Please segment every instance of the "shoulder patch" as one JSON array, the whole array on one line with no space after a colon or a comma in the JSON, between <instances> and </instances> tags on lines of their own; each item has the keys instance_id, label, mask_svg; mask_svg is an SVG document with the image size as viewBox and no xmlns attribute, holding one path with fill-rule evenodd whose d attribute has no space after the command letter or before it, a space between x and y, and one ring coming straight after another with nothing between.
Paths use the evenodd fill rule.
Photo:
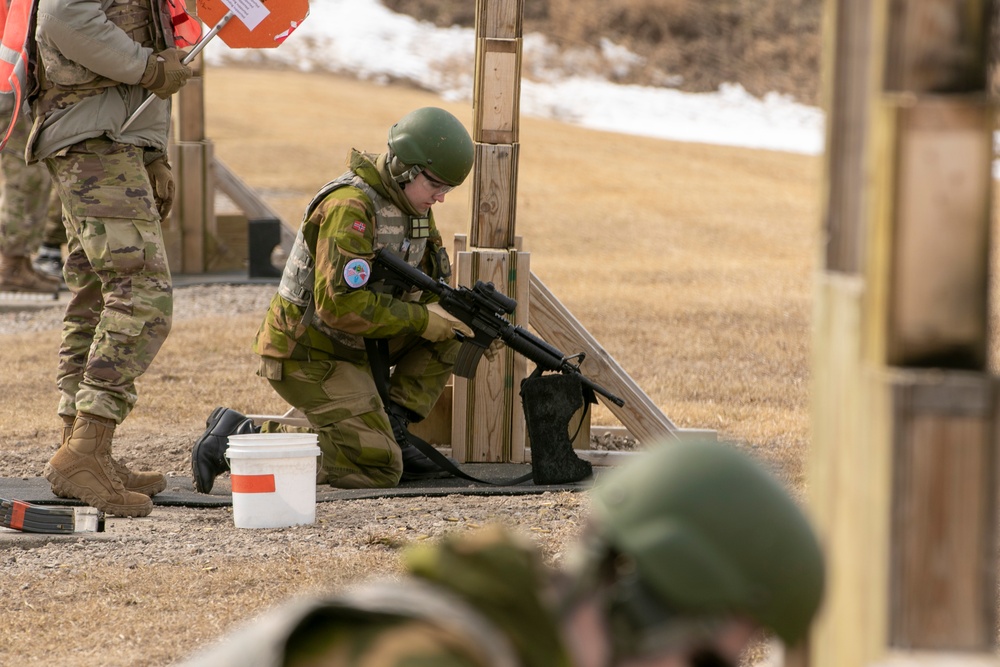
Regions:
<instances>
[{"instance_id":1,"label":"shoulder patch","mask_svg":"<svg viewBox=\"0 0 1000 667\"><path fill-rule=\"evenodd\" d=\"M368 262L363 259L358 258L348 261L344 268L343 275L346 282L351 288L359 288L365 285L369 281L371 274L371 268Z\"/></svg>"},{"instance_id":2,"label":"shoulder patch","mask_svg":"<svg viewBox=\"0 0 1000 667\"><path fill-rule=\"evenodd\" d=\"M364 233L366 229L366 223L361 220L355 220L352 225L352 229L360 233Z\"/></svg>"}]
</instances>

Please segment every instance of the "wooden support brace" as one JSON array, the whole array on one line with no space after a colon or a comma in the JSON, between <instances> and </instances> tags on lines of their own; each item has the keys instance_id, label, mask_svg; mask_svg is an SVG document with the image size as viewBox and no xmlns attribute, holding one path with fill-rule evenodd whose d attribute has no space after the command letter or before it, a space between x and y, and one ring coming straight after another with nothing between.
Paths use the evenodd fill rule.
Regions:
<instances>
[{"instance_id":1,"label":"wooden support brace","mask_svg":"<svg viewBox=\"0 0 1000 667\"><path fill-rule=\"evenodd\" d=\"M602 401L641 443L648 444L676 436L677 427L651 400L613 358L573 316L533 273L530 282L530 322L533 329L545 340L569 355L584 352L588 356L581 367L581 372L593 381L624 400L625 406L619 407L607 401Z\"/></svg>"}]
</instances>

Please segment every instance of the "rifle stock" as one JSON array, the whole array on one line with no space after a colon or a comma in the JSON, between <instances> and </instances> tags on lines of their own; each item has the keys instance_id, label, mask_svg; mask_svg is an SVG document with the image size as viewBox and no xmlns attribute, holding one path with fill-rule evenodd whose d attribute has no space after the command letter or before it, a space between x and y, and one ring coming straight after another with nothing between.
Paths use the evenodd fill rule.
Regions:
<instances>
[{"instance_id":1,"label":"rifle stock","mask_svg":"<svg viewBox=\"0 0 1000 667\"><path fill-rule=\"evenodd\" d=\"M578 376L582 384L618 406L624 406L624 401L583 375L579 367L586 356L582 353L569 357L553 346L519 326L512 325L505 317L516 309L517 302L496 290L492 283L477 282L473 288L460 287L454 288L443 281L437 281L388 251L379 249L374 256L372 280L384 280L392 284L429 291L438 296L441 307L471 328L475 336L470 337L459 334L458 338L462 343L454 370L461 377L473 378L483 353L497 339L536 364L539 369Z\"/></svg>"}]
</instances>

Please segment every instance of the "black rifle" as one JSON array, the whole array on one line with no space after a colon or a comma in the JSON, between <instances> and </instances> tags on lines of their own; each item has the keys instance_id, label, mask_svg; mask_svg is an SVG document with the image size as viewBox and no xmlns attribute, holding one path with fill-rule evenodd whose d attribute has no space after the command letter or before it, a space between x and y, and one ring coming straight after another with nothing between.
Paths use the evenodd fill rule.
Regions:
<instances>
[{"instance_id":1,"label":"black rifle","mask_svg":"<svg viewBox=\"0 0 1000 667\"><path fill-rule=\"evenodd\" d=\"M551 371L576 376L582 385L599 394L618 406L624 406L624 401L584 376L580 371L579 365L585 358L585 353L569 356L521 327L510 324L505 317L515 310L518 302L496 290L493 283L477 281L472 289L460 286L455 289L443 281L436 281L388 251L380 250L375 253L372 281L384 280L390 285L425 290L436 294L443 309L470 327L474 334L471 338L460 333L456 336L462 343L453 372L460 377L473 378L483 353L497 339L536 364L539 371Z\"/></svg>"}]
</instances>

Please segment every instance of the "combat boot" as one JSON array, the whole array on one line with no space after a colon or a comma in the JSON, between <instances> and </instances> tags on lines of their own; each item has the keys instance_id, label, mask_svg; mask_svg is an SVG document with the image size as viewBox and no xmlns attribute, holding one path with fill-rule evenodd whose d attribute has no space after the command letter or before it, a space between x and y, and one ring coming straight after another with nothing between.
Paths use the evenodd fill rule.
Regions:
<instances>
[{"instance_id":1,"label":"combat boot","mask_svg":"<svg viewBox=\"0 0 1000 667\"><path fill-rule=\"evenodd\" d=\"M47 246L43 244L39 249L32 263L32 267L39 273L53 278L61 282L62 278L63 261L60 247Z\"/></svg>"},{"instance_id":2,"label":"combat boot","mask_svg":"<svg viewBox=\"0 0 1000 667\"><path fill-rule=\"evenodd\" d=\"M195 490L201 493L209 493L213 487L215 478L219 475L230 470L230 466L225 454L228 448L228 437L232 435L240 435L260 432L260 427L254 425L252 420L231 408L217 407L206 420L206 430L193 447L191 458L191 467Z\"/></svg>"},{"instance_id":3,"label":"combat boot","mask_svg":"<svg viewBox=\"0 0 1000 667\"><path fill-rule=\"evenodd\" d=\"M399 446L401 451L403 466L401 481L415 481L448 477L452 474L445 471L410 442L409 438L413 437L408 430L408 426L411 421L416 421L417 416L407 408L391 401L386 410L392 427L394 438ZM449 459L454 465L458 463Z\"/></svg>"},{"instance_id":4,"label":"combat boot","mask_svg":"<svg viewBox=\"0 0 1000 667\"><path fill-rule=\"evenodd\" d=\"M152 501L146 495L125 489L115 469L111 456L111 444L116 423L111 419L80 412L74 420L72 431L65 445L61 447L45 466L43 476L50 482L53 492L61 497L77 498L98 509L117 516L142 517L152 512Z\"/></svg>"},{"instance_id":5,"label":"combat boot","mask_svg":"<svg viewBox=\"0 0 1000 667\"><path fill-rule=\"evenodd\" d=\"M151 497L162 491L166 488L166 478L162 473L144 472L134 473L120 460L113 460L112 463L116 473L126 490L133 491ZM64 423L62 434L61 446L65 446L72 433L75 417L67 415L60 415ZM53 490L54 495L65 498L73 496L65 496Z\"/></svg>"},{"instance_id":6,"label":"combat boot","mask_svg":"<svg viewBox=\"0 0 1000 667\"><path fill-rule=\"evenodd\" d=\"M0 291L15 292L44 293L57 293L60 285L59 280L39 273L32 267L30 259L26 256L0 255Z\"/></svg>"}]
</instances>

